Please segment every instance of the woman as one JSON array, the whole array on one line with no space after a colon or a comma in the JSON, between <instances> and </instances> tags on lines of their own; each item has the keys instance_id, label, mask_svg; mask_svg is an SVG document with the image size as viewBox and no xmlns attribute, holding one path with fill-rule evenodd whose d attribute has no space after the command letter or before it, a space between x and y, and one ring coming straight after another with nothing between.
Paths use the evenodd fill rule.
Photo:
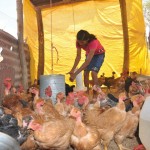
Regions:
<instances>
[{"instance_id":1,"label":"woman","mask_svg":"<svg viewBox=\"0 0 150 150\"><path fill-rule=\"evenodd\" d=\"M98 85L98 78L97 76L100 69L103 63L105 55L105 51L104 47L101 44L99 40L97 39L95 35L91 34L85 30L80 30L77 34L77 39L76 43L77 53L75 61L73 66L69 73L70 75L70 81L72 81L73 82L77 75L83 70L84 70L84 84L86 88L87 86L87 91L89 91L89 74L91 71L91 74L93 82L94 85ZM76 70L76 68L78 65L80 61L81 57L81 49L85 50L86 54L86 58L84 63L80 66L80 68Z\"/></svg>"}]
</instances>

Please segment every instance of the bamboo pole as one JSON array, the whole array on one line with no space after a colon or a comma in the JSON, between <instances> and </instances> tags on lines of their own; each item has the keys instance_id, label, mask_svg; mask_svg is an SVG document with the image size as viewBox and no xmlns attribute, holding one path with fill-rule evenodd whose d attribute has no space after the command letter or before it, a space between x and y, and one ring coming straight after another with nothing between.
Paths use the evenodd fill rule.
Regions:
<instances>
[{"instance_id":1,"label":"bamboo pole","mask_svg":"<svg viewBox=\"0 0 150 150\"><path fill-rule=\"evenodd\" d=\"M128 30L127 15L126 4L126 0L119 0L120 4L121 13L122 21L123 34L124 46L124 53L123 68L123 72L129 71L129 39Z\"/></svg>"},{"instance_id":2,"label":"bamboo pole","mask_svg":"<svg viewBox=\"0 0 150 150\"><path fill-rule=\"evenodd\" d=\"M44 74L44 37L43 28L43 24L41 10L40 8L35 8L36 12L37 21L38 31L38 42L39 46L38 50L39 54L38 58L39 56L38 67L38 72L37 79L38 79L41 77L39 76Z\"/></svg>"},{"instance_id":3,"label":"bamboo pole","mask_svg":"<svg viewBox=\"0 0 150 150\"><path fill-rule=\"evenodd\" d=\"M23 7L22 0L16 0L17 12L17 19L18 31L17 35L18 33L18 48L20 59L22 74L22 83L25 89L29 88L28 87L28 80L27 65L26 58L24 50L24 46L23 35Z\"/></svg>"}]
</instances>

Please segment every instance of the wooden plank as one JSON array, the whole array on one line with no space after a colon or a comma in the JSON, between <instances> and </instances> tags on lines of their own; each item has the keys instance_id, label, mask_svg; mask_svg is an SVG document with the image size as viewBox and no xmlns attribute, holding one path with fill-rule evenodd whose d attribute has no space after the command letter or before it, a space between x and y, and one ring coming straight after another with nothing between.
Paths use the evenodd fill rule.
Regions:
<instances>
[{"instance_id":1,"label":"wooden plank","mask_svg":"<svg viewBox=\"0 0 150 150\"><path fill-rule=\"evenodd\" d=\"M45 5L50 5L50 0L30 0L32 4L36 7L47 6ZM63 0L51 0L53 4L54 3L63 2Z\"/></svg>"},{"instance_id":2,"label":"wooden plank","mask_svg":"<svg viewBox=\"0 0 150 150\"><path fill-rule=\"evenodd\" d=\"M24 48L23 33L23 7L22 0L18 0L16 1L17 5L17 21L18 25L17 23L18 27L18 46L20 57L21 66L22 70L22 83L25 89L28 89L28 84L27 71L27 67L25 55L24 51L23 47Z\"/></svg>"},{"instance_id":3,"label":"wooden plank","mask_svg":"<svg viewBox=\"0 0 150 150\"><path fill-rule=\"evenodd\" d=\"M38 47L39 52L39 56L38 67L38 74L37 79L39 79L41 74L42 76L44 73L44 39L43 24L41 10L40 8L36 8L37 25L38 27L38 41L39 49Z\"/></svg>"},{"instance_id":4,"label":"wooden plank","mask_svg":"<svg viewBox=\"0 0 150 150\"><path fill-rule=\"evenodd\" d=\"M39 79L41 74L42 76L44 73L44 39L43 24L41 10L42 9L36 8L37 23L38 29L38 47L39 45L38 49L39 53L38 70L38 74L37 79Z\"/></svg>"},{"instance_id":5,"label":"wooden plank","mask_svg":"<svg viewBox=\"0 0 150 150\"><path fill-rule=\"evenodd\" d=\"M58 6L59 5L73 3L77 2L90 1L88 0L30 0L30 1L35 8L37 8L37 7L41 9L53 7L51 6Z\"/></svg>"},{"instance_id":6,"label":"wooden plank","mask_svg":"<svg viewBox=\"0 0 150 150\"><path fill-rule=\"evenodd\" d=\"M121 13L122 21L123 32L124 46L124 53L123 68L123 72L125 72L129 71L129 39L128 30L127 17L126 2L126 0L119 0L120 4Z\"/></svg>"}]
</instances>

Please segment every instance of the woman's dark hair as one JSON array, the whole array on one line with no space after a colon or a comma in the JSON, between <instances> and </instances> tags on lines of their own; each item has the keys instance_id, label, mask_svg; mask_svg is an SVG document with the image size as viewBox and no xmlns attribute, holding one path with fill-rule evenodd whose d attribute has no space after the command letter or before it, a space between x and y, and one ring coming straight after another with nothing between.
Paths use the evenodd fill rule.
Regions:
<instances>
[{"instance_id":1,"label":"woman's dark hair","mask_svg":"<svg viewBox=\"0 0 150 150\"><path fill-rule=\"evenodd\" d=\"M88 42L93 41L91 40L97 39L95 35L91 34L85 30L80 30L77 34L77 40L85 41L88 40Z\"/></svg>"}]
</instances>

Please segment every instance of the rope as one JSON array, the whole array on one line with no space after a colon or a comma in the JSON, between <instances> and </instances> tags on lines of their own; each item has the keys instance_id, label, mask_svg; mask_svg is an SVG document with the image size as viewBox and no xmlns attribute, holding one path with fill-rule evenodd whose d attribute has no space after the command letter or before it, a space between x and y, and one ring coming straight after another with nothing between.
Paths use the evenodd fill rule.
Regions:
<instances>
[{"instance_id":1,"label":"rope","mask_svg":"<svg viewBox=\"0 0 150 150\"><path fill-rule=\"evenodd\" d=\"M52 28L52 10L51 11L51 20L50 18L51 24L51 65L52 75L53 73L53 69L54 65L53 58L53 50L55 50L57 54L57 62L58 64L59 57L57 48L53 46L53 40L52 33L53 35ZM52 0L50 0L50 8L52 9L52 4Z\"/></svg>"},{"instance_id":2,"label":"rope","mask_svg":"<svg viewBox=\"0 0 150 150\"><path fill-rule=\"evenodd\" d=\"M74 31L75 33L75 15L74 10L73 3L71 3L72 5L72 11L73 19Z\"/></svg>"},{"instance_id":3,"label":"rope","mask_svg":"<svg viewBox=\"0 0 150 150\"><path fill-rule=\"evenodd\" d=\"M52 9L51 12L51 20L50 18L51 24L51 69L53 74L54 61L53 63L53 50L55 50L57 54L57 64L59 60L59 54L57 49L53 44L53 40L52 33L53 35L52 28ZM73 19L74 31L75 33L75 16L73 4L71 1L72 7L72 13ZM50 0L50 8L52 8L52 0Z\"/></svg>"}]
</instances>

